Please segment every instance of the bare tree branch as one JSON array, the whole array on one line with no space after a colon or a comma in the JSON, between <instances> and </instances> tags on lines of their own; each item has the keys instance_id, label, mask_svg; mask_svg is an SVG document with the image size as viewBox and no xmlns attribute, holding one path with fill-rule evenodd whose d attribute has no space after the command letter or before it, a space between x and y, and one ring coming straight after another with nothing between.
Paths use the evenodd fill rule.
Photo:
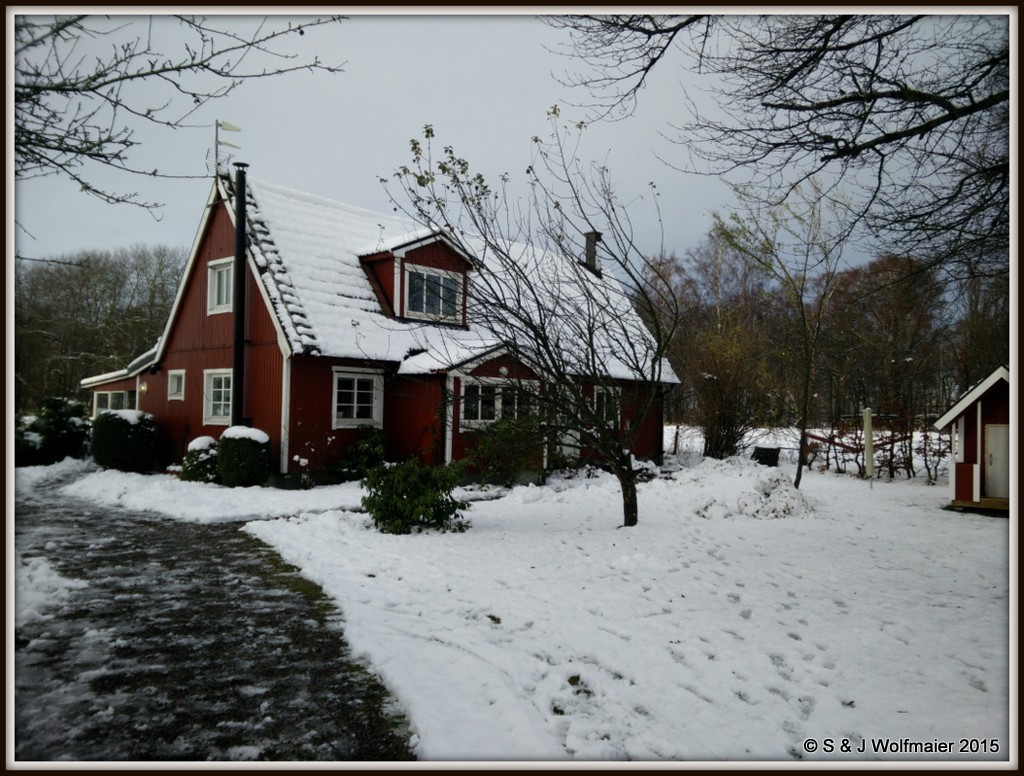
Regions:
<instances>
[{"instance_id":1,"label":"bare tree branch","mask_svg":"<svg viewBox=\"0 0 1024 776\"><path fill-rule=\"evenodd\" d=\"M981 267L986 274L1007 274L1009 238L1009 16L995 14L936 16L913 15L727 16L704 20L693 16L559 17L552 24L571 31L570 51L594 72L566 80L587 89L596 100L596 117L633 104L655 65L675 59L706 78L689 80L681 95L681 118L673 139L690 150L698 164L688 164L686 170L720 175L743 171L751 174L766 201L781 203L812 178L834 181L854 196L850 214L870 232L876 251L895 250L945 268L954 278ZM716 104L701 100L698 89L706 84Z\"/></svg>"},{"instance_id":2,"label":"bare tree branch","mask_svg":"<svg viewBox=\"0 0 1024 776\"><path fill-rule=\"evenodd\" d=\"M205 176L141 169L131 164L136 128L145 122L168 129L179 129L200 107L229 94L246 81L301 71L340 72L341 65L324 63L315 55L303 58L285 52L280 45L320 26L337 23L342 17L311 18L300 23L262 19L252 30L246 17L214 19L195 16L132 18L79 16L55 17L15 15L14 43L15 175L18 180L58 174L76 182L87 193L109 203L127 203L153 210L159 203L141 201L137 192L112 190L92 183L96 165L133 175L178 178ZM175 42L168 33L178 28L185 39Z\"/></svg>"}]
</instances>

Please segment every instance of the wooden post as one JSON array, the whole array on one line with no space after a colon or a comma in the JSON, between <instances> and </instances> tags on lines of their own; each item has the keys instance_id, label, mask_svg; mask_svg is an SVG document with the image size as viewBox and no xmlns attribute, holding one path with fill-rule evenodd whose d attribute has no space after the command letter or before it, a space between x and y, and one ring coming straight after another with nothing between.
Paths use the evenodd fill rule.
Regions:
<instances>
[{"instance_id":1,"label":"wooden post","mask_svg":"<svg viewBox=\"0 0 1024 776\"><path fill-rule=\"evenodd\" d=\"M866 477L873 483L874 464L873 459L873 436L871 408L864 408L863 412L864 440L865 468Z\"/></svg>"}]
</instances>

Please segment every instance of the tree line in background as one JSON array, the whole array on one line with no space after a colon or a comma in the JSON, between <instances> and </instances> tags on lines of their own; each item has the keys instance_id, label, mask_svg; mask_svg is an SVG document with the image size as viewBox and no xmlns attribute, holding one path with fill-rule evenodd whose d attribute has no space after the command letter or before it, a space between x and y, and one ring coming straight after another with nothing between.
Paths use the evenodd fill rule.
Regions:
<instances>
[{"instance_id":1,"label":"tree line in background","mask_svg":"<svg viewBox=\"0 0 1024 776\"><path fill-rule=\"evenodd\" d=\"M46 397L86 398L79 385L83 378L123 369L130 361L153 347L161 334L173 302L186 257L185 248L137 245L112 251L86 251L54 261L16 261L15 269L14 393L18 413L36 412Z\"/></svg>"},{"instance_id":2,"label":"tree line in background","mask_svg":"<svg viewBox=\"0 0 1024 776\"><path fill-rule=\"evenodd\" d=\"M1000 365L1009 365L1010 293L1008 276L975 277L952 283L924 260L892 254L879 255L863 265L840 269L822 264L801 279L803 296L793 296L798 284L773 269L767 242L761 242L762 258L747 252L735 224L720 219L701 244L680 257L672 253L662 259L663 272L669 277L682 311L679 330L668 355L683 384L668 397L667 421L699 426L705 434L705 455L721 458L738 453L748 432L763 427L801 427L842 433L860 425L862 409L871 407L880 426L898 435L927 427L963 392Z\"/></svg>"}]
</instances>

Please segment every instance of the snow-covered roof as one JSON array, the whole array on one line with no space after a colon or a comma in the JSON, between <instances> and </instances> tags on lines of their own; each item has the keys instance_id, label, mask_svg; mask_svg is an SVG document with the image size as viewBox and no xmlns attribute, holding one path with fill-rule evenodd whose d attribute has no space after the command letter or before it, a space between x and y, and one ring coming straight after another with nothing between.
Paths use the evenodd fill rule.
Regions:
<instances>
[{"instance_id":1,"label":"snow-covered roof","mask_svg":"<svg viewBox=\"0 0 1024 776\"><path fill-rule=\"evenodd\" d=\"M459 338L480 346L482 333L428 326L422 323L394 320L383 310L359 257L390 251L431 238L432 232L411 222L256 180L247 180L247 218L252 239L249 247L258 266L266 269L261 279L292 352L403 363L410 355L426 351L443 352ZM443 358L436 360L435 368L443 368Z\"/></svg>"},{"instance_id":2,"label":"snow-covered roof","mask_svg":"<svg viewBox=\"0 0 1024 776\"><path fill-rule=\"evenodd\" d=\"M126 368L112 372L86 378L81 381L81 387L90 388L114 381L136 376L154 363L159 344L148 351L135 358Z\"/></svg>"},{"instance_id":3,"label":"snow-covered roof","mask_svg":"<svg viewBox=\"0 0 1024 776\"><path fill-rule=\"evenodd\" d=\"M934 423L934 427L940 430L944 429L960 416L995 384L1001 380L1009 383L1009 371L1006 366L1000 366L989 375L964 392L954 405Z\"/></svg>"},{"instance_id":4,"label":"snow-covered roof","mask_svg":"<svg viewBox=\"0 0 1024 776\"><path fill-rule=\"evenodd\" d=\"M398 362L400 373L421 373L445 370L496 349L504 342L501 333L471 322L468 328L443 327L393 319L384 311L359 258L385 252L401 253L431 240L442 240L474 262L487 252L471 240L462 245L442 234L403 218L378 213L250 178L247 182L247 217L251 233L250 250L258 267L265 269L261 279L292 353ZM604 278L605 314L621 323L624 318L632 320L638 342L651 338L614 281ZM523 255L545 288L558 290L563 302L573 296L564 290L580 280L557 275L558 262L543 261L537 252L523 246ZM612 352L601 354L609 377L634 378L638 375ZM230 203L234 191L229 178L219 180ZM678 381L666 363L662 368L663 382Z\"/></svg>"}]
</instances>

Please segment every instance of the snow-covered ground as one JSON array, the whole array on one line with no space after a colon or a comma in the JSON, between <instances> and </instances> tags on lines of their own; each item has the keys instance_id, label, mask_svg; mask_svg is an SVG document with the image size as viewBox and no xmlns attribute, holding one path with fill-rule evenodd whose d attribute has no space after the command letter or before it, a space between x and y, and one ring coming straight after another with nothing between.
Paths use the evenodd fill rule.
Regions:
<instances>
[{"instance_id":1,"label":"snow-covered ground","mask_svg":"<svg viewBox=\"0 0 1024 776\"><path fill-rule=\"evenodd\" d=\"M800 492L791 488L792 463L774 471L741 458L692 464L641 486L639 526L623 529L617 482L605 474L554 479L545 487L518 487L493 500L476 500L466 512L473 526L466 533L387 536L374 531L358 508L361 492L355 484L300 491L226 488L159 477L90 470L64 490L97 503L149 509L183 520L249 520L245 529L270 544L339 603L350 645L383 680L408 713L420 758L435 760L846 760L1007 760L1015 723L1016 629L1016 520L946 511L947 488L918 481L868 482L829 473L806 473ZM18 489L38 482L66 463L47 469L18 469ZM32 580L48 576L18 576L18 597L31 597Z\"/></svg>"}]
</instances>

